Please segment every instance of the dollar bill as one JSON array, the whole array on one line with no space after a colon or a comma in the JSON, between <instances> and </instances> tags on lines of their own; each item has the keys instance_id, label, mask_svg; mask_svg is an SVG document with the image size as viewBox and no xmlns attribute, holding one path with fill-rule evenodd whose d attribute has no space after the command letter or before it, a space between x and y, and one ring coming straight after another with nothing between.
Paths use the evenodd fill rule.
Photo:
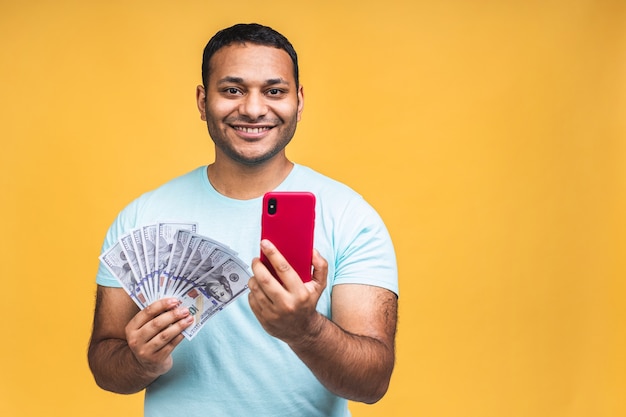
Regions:
<instances>
[{"instance_id":1,"label":"dollar bill","mask_svg":"<svg viewBox=\"0 0 626 417\"><path fill-rule=\"evenodd\" d=\"M182 306L188 308L194 319L194 324L182 333L186 338L192 339L211 317L221 311L230 303L247 290L247 282L250 277L249 266L237 257L237 253L222 243L196 233L197 224L191 222L185 223L161 222L131 230L100 256L100 260L119 282L135 303L142 309L162 297L171 296L179 298Z\"/></svg>"},{"instance_id":2,"label":"dollar bill","mask_svg":"<svg viewBox=\"0 0 626 417\"><path fill-rule=\"evenodd\" d=\"M202 238L197 248L196 252L198 255L200 260L197 265L188 275L186 279L190 281L195 281L202 276L213 269L217 265L223 263L231 254L219 246L219 244L209 239Z\"/></svg>"},{"instance_id":3,"label":"dollar bill","mask_svg":"<svg viewBox=\"0 0 626 417\"><path fill-rule=\"evenodd\" d=\"M196 286L208 297L212 297L223 304L228 304L248 288L247 283L250 276L247 265L238 258L234 257L230 257L213 270L200 277L196 281Z\"/></svg>"},{"instance_id":4,"label":"dollar bill","mask_svg":"<svg viewBox=\"0 0 626 417\"><path fill-rule=\"evenodd\" d=\"M187 307L194 316L194 324L182 333L189 339L192 339L195 335L204 325L209 319L222 310L248 289L247 282L250 275L247 271L247 266L237 258L229 258L225 262L206 274L193 284L192 288L188 289L186 293L180 296L182 306Z\"/></svg>"},{"instance_id":5,"label":"dollar bill","mask_svg":"<svg viewBox=\"0 0 626 417\"><path fill-rule=\"evenodd\" d=\"M183 331L183 335L190 340L194 338L194 337L210 318L223 309L222 305L213 298L207 297L195 288L191 288L183 295L178 298L181 300L181 307L188 308L190 313L193 317L194 321L192 325Z\"/></svg>"},{"instance_id":6,"label":"dollar bill","mask_svg":"<svg viewBox=\"0 0 626 417\"><path fill-rule=\"evenodd\" d=\"M138 228L131 231L130 233L135 251L136 256L140 275L139 280L145 282L144 289L147 296L151 299L148 282L148 278L146 270L146 264L144 251L143 246L142 232L140 228Z\"/></svg>"},{"instance_id":7,"label":"dollar bill","mask_svg":"<svg viewBox=\"0 0 626 417\"><path fill-rule=\"evenodd\" d=\"M142 226L141 234L145 259L147 281L149 285L150 297L154 300L158 299L155 278L155 264L156 242L157 225Z\"/></svg>"},{"instance_id":8,"label":"dollar bill","mask_svg":"<svg viewBox=\"0 0 626 417\"><path fill-rule=\"evenodd\" d=\"M157 277L155 292L156 291L155 297L160 298L165 297L165 280L166 282L165 269L169 262L170 255L174 244L176 232L180 230L189 230L195 233L197 225L194 223L173 223L159 222L157 228L155 250L155 258L154 272Z\"/></svg>"},{"instance_id":9,"label":"dollar bill","mask_svg":"<svg viewBox=\"0 0 626 417\"><path fill-rule=\"evenodd\" d=\"M146 287L146 281L140 271L139 263L139 259L137 257L137 250L134 244L133 240L132 235L129 234L122 237L119 241L122 247L123 252L128 260L129 264L133 277L133 279L140 288L143 294L147 294Z\"/></svg>"},{"instance_id":10,"label":"dollar bill","mask_svg":"<svg viewBox=\"0 0 626 417\"><path fill-rule=\"evenodd\" d=\"M185 230L178 230L174 237L174 242L172 248L172 252L170 255L168 264L165 269L164 274L165 278L164 289L164 296L171 296L171 288L174 280L170 278L174 275L188 246L188 244L191 238L192 232Z\"/></svg>"},{"instance_id":11,"label":"dollar bill","mask_svg":"<svg viewBox=\"0 0 626 417\"><path fill-rule=\"evenodd\" d=\"M190 282L187 279L193 269L199 264L201 255L197 252L197 249L202 240L203 237L193 234L183 255L178 269L171 278L173 281L171 292L172 297L183 293L192 286Z\"/></svg>"},{"instance_id":12,"label":"dollar bill","mask_svg":"<svg viewBox=\"0 0 626 417\"><path fill-rule=\"evenodd\" d=\"M143 287L139 284L138 277L134 275L131 266L123 249L123 244L119 241L101 255L100 259L106 267L114 276L118 280L134 302L141 308L145 308L149 302L149 296L143 291Z\"/></svg>"}]
</instances>

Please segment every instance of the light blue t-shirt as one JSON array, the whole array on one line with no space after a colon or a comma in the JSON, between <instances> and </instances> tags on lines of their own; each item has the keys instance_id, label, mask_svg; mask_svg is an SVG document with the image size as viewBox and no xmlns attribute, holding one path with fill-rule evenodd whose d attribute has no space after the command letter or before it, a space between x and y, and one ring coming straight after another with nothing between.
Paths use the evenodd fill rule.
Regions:
<instances>
[{"instance_id":1,"label":"light blue t-shirt","mask_svg":"<svg viewBox=\"0 0 626 417\"><path fill-rule=\"evenodd\" d=\"M166 374L161 376L146 389L145 415L149 417L170 416L187 416L322 417L349 416L347 401L327 391L286 344L265 332L252 312L245 294L208 321L192 341L184 340L173 352L174 367ZM301 165L296 165L277 191L309 191L317 195L314 246L328 262L328 284L317 305L317 310L330 318L330 299L333 285L353 283L379 286L398 293L396 258L391 239L380 217L362 197L346 186ZM220 195L207 180L207 167L203 166L173 180L133 201L118 216L106 235L103 251L115 243L119 237L135 228L164 221L198 223L198 233L223 243L235 250L243 261L249 263L260 253L262 199L236 200ZM101 263L96 280L99 285L117 287L121 286Z\"/></svg>"}]
</instances>

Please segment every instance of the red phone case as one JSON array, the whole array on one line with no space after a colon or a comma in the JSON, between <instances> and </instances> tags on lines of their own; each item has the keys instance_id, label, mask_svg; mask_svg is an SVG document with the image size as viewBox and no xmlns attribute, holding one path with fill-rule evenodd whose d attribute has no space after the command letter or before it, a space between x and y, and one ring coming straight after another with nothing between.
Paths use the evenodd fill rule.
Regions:
<instances>
[{"instance_id":1,"label":"red phone case","mask_svg":"<svg viewBox=\"0 0 626 417\"><path fill-rule=\"evenodd\" d=\"M277 248L298 274L303 282L311 281L311 266L313 246L315 215L315 195L309 192L269 192L264 195L263 202L262 227L261 238L270 240ZM267 258L261 253L260 259L278 280L277 274Z\"/></svg>"}]
</instances>

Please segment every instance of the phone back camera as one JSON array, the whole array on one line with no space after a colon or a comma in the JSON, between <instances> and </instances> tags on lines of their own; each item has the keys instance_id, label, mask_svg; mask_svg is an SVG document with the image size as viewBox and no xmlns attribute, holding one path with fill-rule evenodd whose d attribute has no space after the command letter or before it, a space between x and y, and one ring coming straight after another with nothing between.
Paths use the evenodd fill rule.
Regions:
<instances>
[{"instance_id":1,"label":"phone back camera","mask_svg":"<svg viewBox=\"0 0 626 417\"><path fill-rule=\"evenodd\" d=\"M268 214L272 215L276 213L277 209L277 201L275 198L271 198L268 200L268 204L267 211L268 209Z\"/></svg>"}]
</instances>

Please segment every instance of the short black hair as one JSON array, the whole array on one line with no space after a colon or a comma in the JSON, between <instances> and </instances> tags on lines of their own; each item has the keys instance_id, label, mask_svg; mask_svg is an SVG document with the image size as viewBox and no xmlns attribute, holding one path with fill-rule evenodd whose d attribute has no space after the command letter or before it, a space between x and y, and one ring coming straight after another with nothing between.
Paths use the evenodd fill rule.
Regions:
<instances>
[{"instance_id":1,"label":"short black hair","mask_svg":"<svg viewBox=\"0 0 626 417\"><path fill-rule=\"evenodd\" d=\"M284 50L290 57L292 61L295 81L297 86L299 86L299 74L297 54L294 48L287 38L272 28L255 23L237 24L219 31L212 37L204 48L202 64L202 82L206 89L209 72L209 65L211 57L220 49L235 43L243 44L248 43L273 47Z\"/></svg>"}]
</instances>

